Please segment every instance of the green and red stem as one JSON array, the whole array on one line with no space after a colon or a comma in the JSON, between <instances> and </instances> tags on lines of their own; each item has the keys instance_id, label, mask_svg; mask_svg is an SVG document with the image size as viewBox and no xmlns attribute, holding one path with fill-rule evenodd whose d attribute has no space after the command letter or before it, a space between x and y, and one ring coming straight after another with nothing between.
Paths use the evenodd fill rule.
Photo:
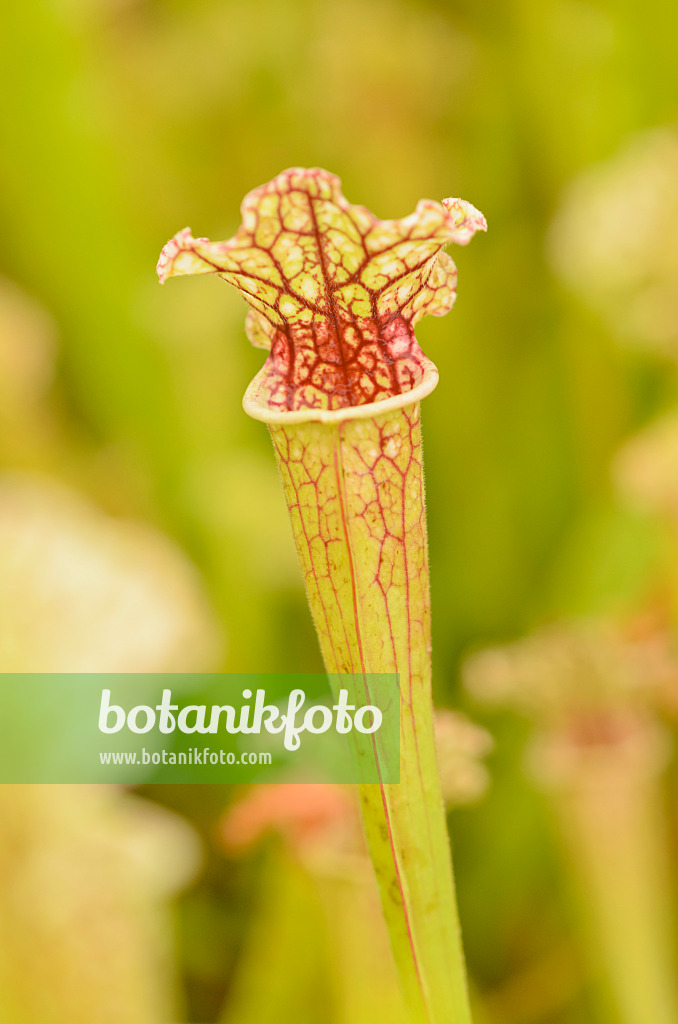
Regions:
<instances>
[{"instance_id":1,"label":"green and red stem","mask_svg":"<svg viewBox=\"0 0 678 1024\"><path fill-rule=\"evenodd\" d=\"M419 403L408 405L368 418L271 427L311 608L328 672L367 675L374 673L399 672L401 697L400 784L362 785L361 798L366 831L403 986L415 1021L467 1023L470 1019L446 824L434 747L430 660L430 615L426 523L424 511Z\"/></svg>"}]
</instances>

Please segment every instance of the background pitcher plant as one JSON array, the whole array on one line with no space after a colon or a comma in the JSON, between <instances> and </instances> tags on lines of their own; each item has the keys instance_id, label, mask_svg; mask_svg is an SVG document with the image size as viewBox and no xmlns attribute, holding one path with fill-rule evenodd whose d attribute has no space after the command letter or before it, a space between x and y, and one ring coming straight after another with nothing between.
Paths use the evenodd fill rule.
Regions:
<instances>
[{"instance_id":1,"label":"background pitcher plant","mask_svg":"<svg viewBox=\"0 0 678 1024\"><path fill-rule=\"evenodd\" d=\"M420 201L412 215L399 220L380 221L364 207L350 205L341 194L339 179L325 171L294 168L247 195L242 205L242 226L231 240L214 243L181 230L164 248L157 267L161 282L176 275L215 273L237 288L248 302L247 332L252 344L270 350L264 366L247 389L243 404L248 415L267 423L275 447L310 605L329 673L399 672L401 699L401 783L361 786L364 822L397 964L414 1020L436 1024L467 1024L470 1018L446 827L435 755L431 691L429 579L419 403L437 385L438 371L418 346L413 327L424 314L444 315L453 307L456 290L456 267L443 248L449 243L465 244L487 225L482 215L464 200Z\"/></svg>"}]
</instances>

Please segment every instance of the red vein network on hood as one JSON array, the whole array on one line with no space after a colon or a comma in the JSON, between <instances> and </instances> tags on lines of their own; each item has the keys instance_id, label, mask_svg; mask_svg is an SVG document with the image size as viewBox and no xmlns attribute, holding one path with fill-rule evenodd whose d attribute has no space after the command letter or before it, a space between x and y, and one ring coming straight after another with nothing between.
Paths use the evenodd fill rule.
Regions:
<instances>
[{"instance_id":1,"label":"red vein network on hood","mask_svg":"<svg viewBox=\"0 0 678 1024\"><path fill-rule=\"evenodd\" d=\"M443 249L450 241L465 245L477 230L486 230L484 217L463 200L420 201L413 214L402 219L381 221L364 207L352 205L342 196L339 179L325 170L293 168L248 194L241 205L242 225L234 237L221 243L193 237L186 228L165 245L157 267L160 280L184 274L216 273L239 290L251 307L246 330L253 344L270 350L264 373L266 400L270 410L336 409L367 404L407 392L422 380L425 358L414 337L414 325L424 314L443 315L451 309L456 295L456 267Z\"/></svg>"}]
</instances>

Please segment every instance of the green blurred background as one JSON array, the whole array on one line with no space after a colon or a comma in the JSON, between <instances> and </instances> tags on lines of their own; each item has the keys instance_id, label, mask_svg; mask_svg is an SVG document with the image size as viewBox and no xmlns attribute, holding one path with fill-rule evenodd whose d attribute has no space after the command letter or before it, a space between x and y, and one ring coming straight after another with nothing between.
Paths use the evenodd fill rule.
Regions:
<instances>
[{"instance_id":1,"label":"green blurred background","mask_svg":"<svg viewBox=\"0 0 678 1024\"><path fill-rule=\"evenodd\" d=\"M552 228L576 179L656 128L671 134L678 111L678 8L667 0L190 0L26 0L2 5L1 26L0 268L11 303L46 316L43 334L54 338L54 368L22 407L9 398L23 377L20 330L8 334L0 449L3 468L58 480L110 515L146 524L181 550L196 568L215 637L211 666L230 671L318 671L322 666L304 595L267 431L242 413L240 397L263 357L246 342L241 298L217 279L184 280L159 289L153 269L163 242L185 225L216 240L236 231L241 196L288 166L324 166L342 177L345 195L385 218L408 214L421 197L462 196L486 213L489 233L454 255L459 268L459 299L449 318L422 322L418 340L440 368L441 383L423 409L432 577L435 698L482 719L495 735L491 789L482 803L452 815L461 910L471 975L489 1022L551 1024L618 1020L595 1009L577 945L573 894L561 881L559 855L545 800L527 783L521 762L527 726L509 712L486 716L459 687L459 659L472 648L520 636L550 618L611 612L637 601L656 559L654 529L616 499L608 466L621 443L677 398L671 347L625 339L587 291L571 286ZM233 991L260 893L263 854L228 859L216 837L218 820L232 795L210 788L148 791L143 798L174 808L202 836L204 864L173 904L178 1012L188 1022L214 1022ZM632 235L639 212L632 189L618 213ZM330 1020L322 994L296 1020ZM280 942L315 943L298 923L293 939L283 914ZM259 984L266 986L268 954L261 952Z\"/></svg>"}]
</instances>

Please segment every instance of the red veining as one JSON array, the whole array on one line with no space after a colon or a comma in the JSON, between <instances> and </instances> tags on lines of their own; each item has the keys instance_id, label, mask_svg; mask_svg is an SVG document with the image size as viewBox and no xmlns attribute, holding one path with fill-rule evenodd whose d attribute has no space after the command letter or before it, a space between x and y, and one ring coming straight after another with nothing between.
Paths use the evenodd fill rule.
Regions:
<instances>
[{"instance_id":1,"label":"red veining","mask_svg":"<svg viewBox=\"0 0 678 1024\"><path fill-rule=\"evenodd\" d=\"M194 239L187 228L165 246L158 265L160 279L187 273L216 273L239 289L252 308L247 327L254 343L271 349L264 371L266 403L271 410L337 409L371 403L411 390L422 380L424 358L414 336L414 323L426 313L441 315L450 309L455 299L456 271L453 262L442 250L450 240L466 245L476 230L485 230L483 215L461 200L421 201L413 214L400 220L381 221L363 207L350 205L342 195L339 180L324 170L291 169L247 195L242 206L243 224L231 240L214 244L203 238Z\"/></svg>"},{"instance_id":2,"label":"red veining","mask_svg":"<svg viewBox=\"0 0 678 1024\"><path fill-rule=\"evenodd\" d=\"M383 323L378 320L364 320L349 324L327 321L314 326L276 331L266 365L268 400L269 407L277 409L324 408L334 409L368 403L412 390L423 378L423 355L416 341L412 326L400 316L392 316Z\"/></svg>"}]
</instances>

